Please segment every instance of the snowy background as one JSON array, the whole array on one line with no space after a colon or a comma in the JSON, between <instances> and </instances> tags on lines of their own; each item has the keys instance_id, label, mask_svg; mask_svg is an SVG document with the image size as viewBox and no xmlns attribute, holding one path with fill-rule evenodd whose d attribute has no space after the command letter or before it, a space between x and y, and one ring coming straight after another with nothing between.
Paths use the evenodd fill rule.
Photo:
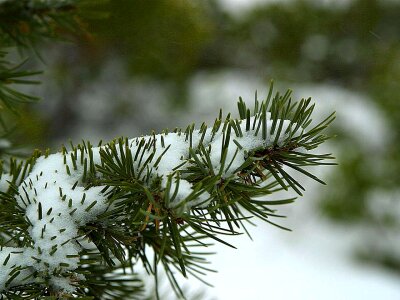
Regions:
<instances>
[{"instance_id":1,"label":"snowy background","mask_svg":"<svg viewBox=\"0 0 400 300\"><path fill-rule=\"evenodd\" d=\"M286 207L280 207L278 211L289 217L283 220L279 220L279 224L292 228L293 232L287 232L257 221L257 227L249 227L253 242L246 235L227 239L239 249L232 249L223 245L216 245L213 249L218 253L211 257L212 266L219 273L210 274L205 278L216 286L207 290L205 299L299 299L303 300L332 299L400 299L400 287L397 277L378 268L364 265L355 261L352 256L354 247L362 245L364 235L368 229L333 225L315 209L316 202L323 200L318 196L329 191L311 180L305 180L306 193L293 204ZM315 85L290 86L294 91L294 98L310 97L325 100L316 107L315 122L335 109L338 117L335 122L348 129L351 124L352 134L355 140L359 139L370 149L382 147L390 135L390 130L376 107L365 105L364 96L330 85ZM238 97L252 101L254 97L253 91L257 90L261 99L266 93L265 84L250 76L233 70L220 74L199 74L192 82L191 96L192 104L184 118L200 123L205 119L212 120L216 107L220 107L227 111L235 111ZM315 172L324 180L335 167L322 167ZM335 152L335 140L331 140L324 150ZM195 279L189 281L189 286L203 288ZM284 90L288 85L281 82L278 89Z\"/></svg>"},{"instance_id":2,"label":"snowy background","mask_svg":"<svg viewBox=\"0 0 400 300\"><path fill-rule=\"evenodd\" d=\"M212 264L219 273L210 275L207 279L216 284L214 289L210 290L209 295L216 295L217 299L347 299L400 299L400 288L397 277L393 276L382 270L356 263L352 258L352 252L355 246L362 244L366 228L348 228L344 226L332 226L315 208L315 203L322 200L318 197L328 190L314 182L307 181L305 197L300 198L292 205L278 210L289 217L279 223L292 228L293 232L286 232L259 222L257 228L251 228L253 242L246 236L237 237L231 241L237 246L237 250L222 246L216 246L218 254L212 257ZM317 85L309 86L291 86L295 92L295 98L310 97L314 99L324 99L325 105L318 105L315 121L333 110L337 110L337 123L353 130L354 139L360 139L371 149L383 146L390 133L388 126L376 108L372 106L366 106L363 96L332 86ZM246 95L244 91L265 91L264 83L257 83L257 79L231 72L226 74L212 75L208 78L204 76L193 84L194 99L214 99L210 102L204 101L196 109L201 114L209 110L211 114L214 106L224 107L228 112L235 109L235 101L240 95L246 100L254 97L250 92ZM317 172L322 178L326 178L332 167L322 167ZM335 152L335 140L331 140L329 145L325 145L325 150ZM287 85L280 82L282 89Z\"/></svg>"}]
</instances>

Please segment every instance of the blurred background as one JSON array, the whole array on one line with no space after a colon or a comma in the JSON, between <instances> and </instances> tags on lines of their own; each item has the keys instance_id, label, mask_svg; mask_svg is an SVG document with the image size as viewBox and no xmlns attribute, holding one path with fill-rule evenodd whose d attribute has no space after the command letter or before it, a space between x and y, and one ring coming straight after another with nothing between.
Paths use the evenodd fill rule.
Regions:
<instances>
[{"instance_id":1,"label":"blurred background","mask_svg":"<svg viewBox=\"0 0 400 300\"><path fill-rule=\"evenodd\" d=\"M253 241L243 235L231 240L239 250L233 250L217 245L213 250L219 252L211 258L212 266L219 272L205 277L215 288L204 287L194 279L183 282L190 291L203 290L203 299L400 299L400 60L400 1L392 0L311 0L307 1L227 0L165 0L151 1L113 0L108 2L98 1L98 9L106 14L100 19L84 18L81 25L87 27L87 35L74 37L77 42L51 43L40 45L41 58L29 63L44 70L42 84L33 88L32 93L44 98L39 104L26 107L11 138L14 144L23 142L31 148L51 148L54 152L70 139L77 142L89 139L95 144L100 140L106 141L122 135L132 137L168 128L183 127L191 123L212 122L221 107L225 112L236 111L236 102L239 96L252 103L256 89L261 96L266 94L270 80L274 79L278 91L293 89L295 99L312 97L316 104L316 122L332 111L337 111L337 118L329 132L337 137L324 146L324 151L334 153L339 165L315 170L329 185L322 186L306 181L307 193L294 204L278 210L289 217L278 222L294 230L290 233L262 224L252 229Z\"/></svg>"}]
</instances>

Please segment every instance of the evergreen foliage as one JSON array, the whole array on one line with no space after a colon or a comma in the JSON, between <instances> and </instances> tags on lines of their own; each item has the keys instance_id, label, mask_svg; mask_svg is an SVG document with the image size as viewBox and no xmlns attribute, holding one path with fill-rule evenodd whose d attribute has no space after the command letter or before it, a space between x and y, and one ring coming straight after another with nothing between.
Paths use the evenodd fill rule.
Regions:
<instances>
[{"instance_id":1,"label":"evergreen foliage","mask_svg":"<svg viewBox=\"0 0 400 300\"><path fill-rule=\"evenodd\" d=\"M260 102L256 94L254 105L250 110L241 98L238 103L239 118L221 113L210 127L204 123L196 130L194 123L188 127L132 139L122 138L95 147L89 142L63 147L58 154L36 152L25 160L3 156L0 181L0 264L0 292L3 299L144 299L144 284L136 273L136 265L141 262L149 274L153 274L158 285L158 268L163 268L177 296L185 297L176 276L176 272L203 280L209 269L206 258L211 240L235 247L224 240L224 236L247 233L246 226L254 217L284 229L272 219L280 216L273 207L294 202L294 198L274 200L269 196L278 191L291 189L301 196L304 188L293 174L297 172L322 183L308 167L333 164L331 154L317 154L315 149L329 138L323 132L334 119L333 113L318 124L312 124L313 105L310 99L292 102L290 90L284 94L274 93L272 84L267 98ZM1 1L0 4L0 24L0 41L2 46L32 47L38 39L57 37L60 30L78 30L81 26L77 18L81 1ZM15 84L38 83L30 78L39 72L25 71L12 65L4 59L0 64L0 99L7 108L17 112L18 103L36 101L36 97L17 91ZM149 258L149 247L154 254Z\"/></svg>"}]
</instances>

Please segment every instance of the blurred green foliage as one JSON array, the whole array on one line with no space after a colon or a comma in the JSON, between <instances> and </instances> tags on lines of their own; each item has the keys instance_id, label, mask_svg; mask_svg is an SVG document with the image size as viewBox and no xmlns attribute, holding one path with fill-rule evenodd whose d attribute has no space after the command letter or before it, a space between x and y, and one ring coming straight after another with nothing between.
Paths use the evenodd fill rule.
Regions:
<instances>
[{"instance_id":1,"label":"blurred green foliage","mask_svg":"<svg viewBox=\"0 0 400 300\"><path fill-rule=\"evenodd\" d=\"M95 69L100 66L99 61L109 61L116 57L121 60L131 76L137 78L148 78L165 82L169 85L172 94L170 101L175 107L184 105L187 100L186 89L187 81L194 72L198 69L201 56L204 49L213 33L213 22L207 14L203 1L198 0L194 1L174 0L146 1L115 0L102 3L100 9L109 16L105 19L83 19L90 36L90 39L82 39L80 46L81 55L87 59L87 64Z\"/></svg>"},{"instance_id":2,"label":"blurred green foliage","mask_svg":"<svg viewBox=\"0 0 400 300\"><path fill-rule=\"evenodd\" d=\"M185 80L190 73L197 67L199 56L211 30L211 21L205 16L201 1L166 0L154 1L143 1L115 0L108 3L105 9L109 14L108 20L95 20L88 23L88 29L96 38L96 45L102 51L106 50L111 51L112 55L118 54L124 59L132 73L136 75L145 75L162 78L172 78L176 80Z\"/></svg>"}]
</instances>

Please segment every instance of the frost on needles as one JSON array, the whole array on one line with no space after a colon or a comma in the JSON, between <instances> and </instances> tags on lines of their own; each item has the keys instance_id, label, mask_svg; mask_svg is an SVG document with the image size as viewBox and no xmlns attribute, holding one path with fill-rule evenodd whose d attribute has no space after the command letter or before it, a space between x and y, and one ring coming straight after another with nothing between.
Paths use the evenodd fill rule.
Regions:
<instances>
[{"instance_id":1,"label":"frost on needles","mask_svg":"<svg viewBox=\"0 0 400 300\"><path fill-rule=\"evenodd\" d=\"M190 249L200 246L203 250L209 244L203 239L207 237L229 245L221 238L222 234L237 234L252 215L272 224L271 217L276 216L270 205L291 203L294 199L268 200L259 198L279 190L291 188L300 195L304 187L287 172L291 169L322 182L303 167L330 164L331 154L315 154L314 149L329 137L321 134L334 118L333 114L317 125L310 126L313 107L309 99L292 103L289 90L286 94L273 96L271 87L267 100L260 102L255 100L254 109L250 110L240 98L238 105L240 119L220 114L211 127L202 124L197 130L193 124L184 130L178 129L131 139L119 139L94 148L88 141L52 155L36 153L24 163L13 160L2 166L5 171L0 180L2 209L0 215L1 251L0 292L13 300L19 295L68 295L76 298L90 296L94 299L113 299L140 294L142 285L132 267L141 260L147 271L156 275L160 262L177 294L183 293L174 277L173 267L185 276L189 273L197 277L204 269L204 254ZM154 254L154 261L147 258L146 247L152 247Z\"/></svg>"}]
</instances>

